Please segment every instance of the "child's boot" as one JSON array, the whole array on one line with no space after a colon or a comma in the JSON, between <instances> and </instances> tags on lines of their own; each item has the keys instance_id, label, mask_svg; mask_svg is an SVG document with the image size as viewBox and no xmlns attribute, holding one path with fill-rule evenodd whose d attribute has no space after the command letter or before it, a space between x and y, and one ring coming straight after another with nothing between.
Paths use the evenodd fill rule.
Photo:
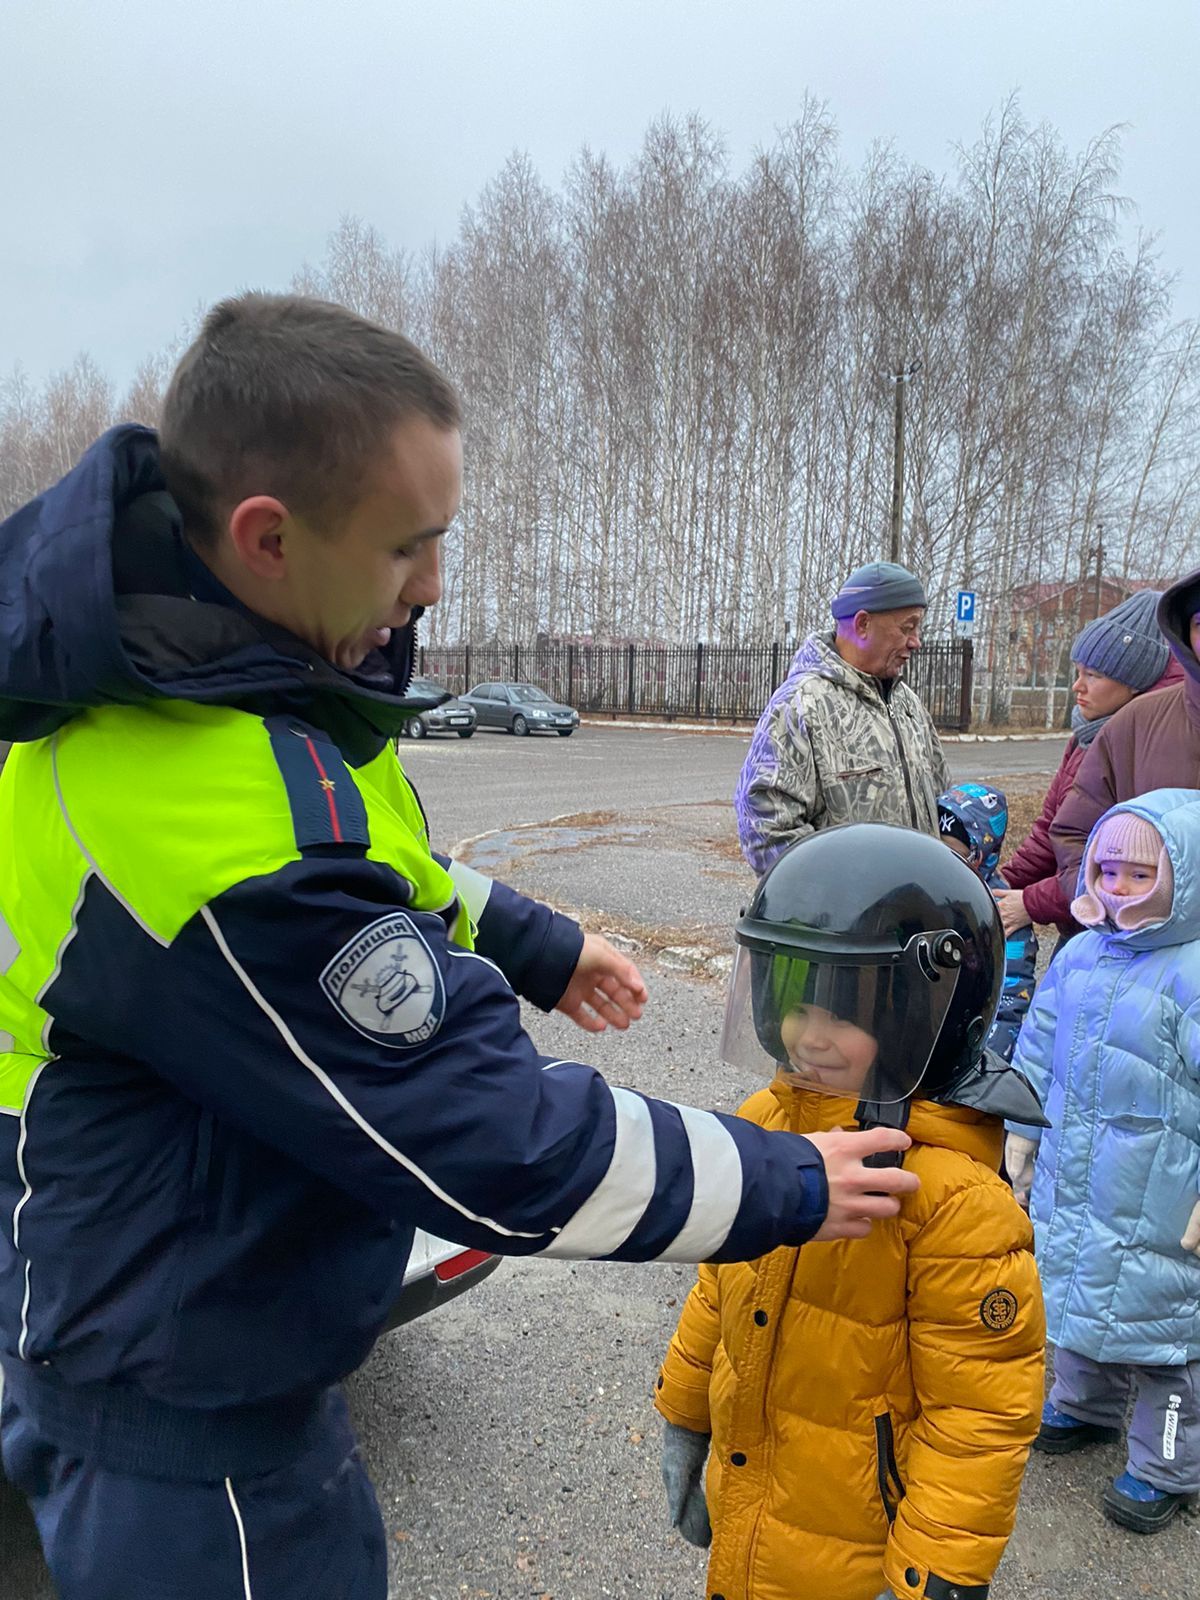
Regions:
<instances>
[{"instance_id":1,"label":"child's boot","mask_svg":"<svg viewBox=\"0 0 1200 1600\"><path fill-rule=\"evenodd\" d=\"M1103 1509L1110 1520L1124 1527L1146 1534L1158 1532L1172 1519L1181 1506L1189 1500L1190 1496L1160 1490L1125 1471L1106 1488L1103 1499Z\"/></svg>"},{"instance_id":2,"label":"child's boot","mask_svg":"<svg viewBox=\"0 0 1200 1600\"><path fill-rule=\"evenodd\" d=\"M1095 1444L1115 1442L1120 1436L1120 1429L1084 1422L1056 1409L1050 1402L1046 1401L1043 1408L1041 1427L1033 1445L1034 1449L1047 1454L1066 1454Z\"/></svg>"}]
</instances>

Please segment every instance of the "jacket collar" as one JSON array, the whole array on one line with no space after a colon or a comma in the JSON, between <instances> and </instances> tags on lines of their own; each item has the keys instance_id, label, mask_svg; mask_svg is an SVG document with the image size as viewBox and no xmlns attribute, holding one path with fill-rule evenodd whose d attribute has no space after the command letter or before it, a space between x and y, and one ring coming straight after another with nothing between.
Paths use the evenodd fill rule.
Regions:
<instances>
[{"instance_id":1,"label":"jacket collar","mask_svg":"<svg viewBox=\"0 0 1200 1600\"><path fill-rule=\"evenodd\" d=\"M893 680L889 690L879 679L858 669L844 659L836 649L836 634L831 631L810 635L795 657L795 665L814 671L863 698L881 706L885 705L902 680Z\"/></svg>"},{"instance_id":2,"label":"jacket collar","mask_svg":"<svg viewBox=\"0 0 1200 1600\"><path fill-rule=\"evenodd\" d=\"M912 1101L906 1129L915 1143L960 1151L998 1172L1003 1144L1003 1123L995 1116L958 1106L945 1106L919 1099ZM855 1101L794 1088L776 1078L770 1086L791 1131L804 1134L855 1127Z\"/></svg>"},{"instance_id":3,"label":"jacket collar","mask_svg":"<svg viewBox=\"0 0 1200 1600\"><path fill-rule=\"evenodd\" d=\"M13 599L0 609L0 739L35 740L46 736L86 708L172 699L235 707L258 715L293 714L325 730L353 766L374 758L404 721L416 636L411 622L353 673L340 672L297 637L242 608L212 579L199 585L180 538L178 511L167 491L159 464L157 438L149 429L125 424L106 433L62 480L8 518L0 530L0 591Z\"/></svg>"},{"instance_id":4,"label":"jacket collar","mask_svg":"<svg viewBox=\"0 0 1200 1600\"><path fill-rule=\"evenodd\" d=\"M1200 602L1200 568L1197 568L1172 585L1163 594L1156 611L1158 623L1184 675L1183 695L1186 714L1193 725L1200 731L1200 662L1190 644L1190 620Z\"/></svg>"}]
</instances>

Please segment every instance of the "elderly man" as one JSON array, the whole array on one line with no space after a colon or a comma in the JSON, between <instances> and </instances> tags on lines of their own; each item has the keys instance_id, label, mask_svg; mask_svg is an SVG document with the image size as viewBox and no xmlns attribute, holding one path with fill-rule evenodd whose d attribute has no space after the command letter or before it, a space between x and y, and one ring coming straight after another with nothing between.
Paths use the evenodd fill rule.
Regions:
<instances>
[{"instance_id":1,"label":"elderly man","mask_svg":"<svg viewBox=\"0 0 1200 1600\"><path fill-rule=\"evenodd\" d=\"M742 854L760 876L786 847L811 832L848 822L886 822L937 834L937 797L949 784L948 768L933 722L920 700L900 679L909 656L917 649L927 600L920 581L902 566L877 561L852 572L831 604L835 631L813 634L799 647L786 680L775 692L759 720L734 796Z\"/></svg>"}]
</instances>

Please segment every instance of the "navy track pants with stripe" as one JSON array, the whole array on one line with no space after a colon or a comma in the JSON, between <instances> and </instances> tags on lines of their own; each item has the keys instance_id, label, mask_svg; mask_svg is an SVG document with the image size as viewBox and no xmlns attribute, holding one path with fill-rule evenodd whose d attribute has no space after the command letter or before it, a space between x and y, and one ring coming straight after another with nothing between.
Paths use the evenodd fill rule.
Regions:
<instances>
[{"instance_id":1,"label":"navy track pants with stripe","mask_svg":"<svg viewBox=\"0 0 1200 1600\"><path fill-rule=\"evenodd\" d=\"M0 1443L6 1476L29 1500L59 1600L387 1600L387 1546L376 1497L361 1461L342 1396L331 1391L317 1442L292 1465L260 1476L209 1483L164 1481L118 1474L66 1456L43 1438L6 1393L0 1418Z\"/></svg>"}]
</instances>

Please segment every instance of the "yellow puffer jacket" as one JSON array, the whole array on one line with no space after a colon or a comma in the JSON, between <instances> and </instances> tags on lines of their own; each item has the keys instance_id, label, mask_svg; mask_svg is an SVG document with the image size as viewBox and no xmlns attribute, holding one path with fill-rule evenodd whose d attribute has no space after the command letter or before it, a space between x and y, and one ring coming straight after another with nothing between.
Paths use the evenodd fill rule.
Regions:
<instances>
[{"instance_id":1,"label":"yellow puffer jacket","mask_svg":"<svg viewBox=\"0 0 1200 1600\"><path fill-rule=\"evenodd\" d=\"M1012 1530L1023 1469L1039 1420L1043 1396L1044 1315L1030 1223L998 1175L1003 1129L997 1118L916 1101L907 1128L914 1141L904 1163L922 1182L895 1220L876 1224L868 1238L782 1249L751 1263L701 1267L660 1372L655 1404L666 1420L712 1435L706 1489L713 1534L706 1593L710 1600L873 1600L888 1585L901 1600L982 1600ZM854 1125L854 1104L775 1084L748 1100L740 1114L763 1125L803 1133Z\"/></svg>"}]
</instances>

